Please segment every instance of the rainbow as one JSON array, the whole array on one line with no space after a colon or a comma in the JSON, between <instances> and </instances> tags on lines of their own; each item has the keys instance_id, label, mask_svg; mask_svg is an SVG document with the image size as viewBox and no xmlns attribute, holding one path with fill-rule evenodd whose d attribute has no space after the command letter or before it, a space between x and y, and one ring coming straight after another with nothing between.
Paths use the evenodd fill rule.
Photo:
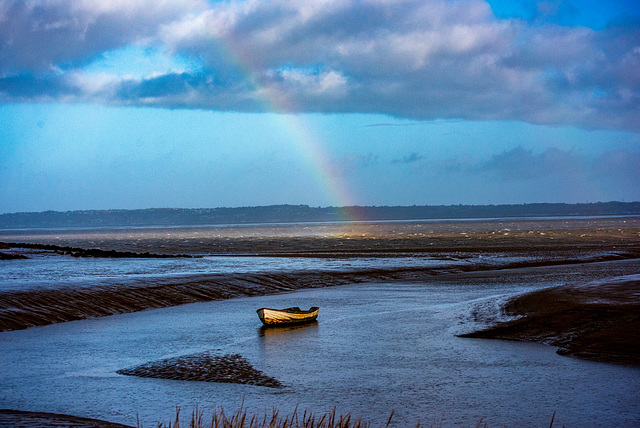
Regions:
<instances>
[{"instance_id":1,"label":"rainbow","mask_svg":"<svg viewBox=\"0 0 640 428\"><path fill-rule=\"evenodd\" d=\"M271 112L277 117L279 126L284 133L290 137L298 149L300 155L313 174L319 190L323 194L331 201L334 207L339 208L341 212L340 219L346 221L362 220L355 203L355 199L345 180L332 164L325 149L326 145L319 136L318 132L313 132L313 127L306 119L304 114L291 113L296 110L293 106L292 100L283 93L271 88L262 87L254 77L253 69L258 68L251 66L252 61L239 53L241 49L233 49L233 43L220 41L219 47L224 51L226 56L241 72L247 82L253 89L264 112Z\"/></svg>"},{"instance_id":2,"label":"rainbow","mask_svg":"<svg viewBox=\"0 0 640 428\"><path fill-rule=\"evenodd\" d=\"M324 148L325 144L318 136L318 132L313 132L313 127L302 114L280 112L276 114L283 130L291 136L302 158L314 175L314 179L319 189L341 212L341 220L352 221L361 219L357 212L353 196L347 184L341 175L332 164Z\"/></svg>"}]
</instances>

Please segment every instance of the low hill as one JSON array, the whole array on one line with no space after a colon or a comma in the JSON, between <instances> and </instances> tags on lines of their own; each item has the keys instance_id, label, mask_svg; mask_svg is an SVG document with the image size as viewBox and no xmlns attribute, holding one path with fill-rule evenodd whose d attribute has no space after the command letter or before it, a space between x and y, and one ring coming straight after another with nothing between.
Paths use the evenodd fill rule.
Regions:
<instances>
[{"instance_id":1,"label":"low hill","mask_svg":"<svg viewBox=\"0 0 640 428\"><path fill-rule=\"evenodd\" d=\"M403 206L312 207L305 205L280 205L253 207L227 208L180 209L164 208L125 210L92 210L59 212L51 211L32 213L12 213L0 215L0 229L80 227L113 227L207 225L294 222L319 222L353 220L403 220L532 217L640 215L640 202L602 202L582 204L546 203L502 205Z\"/></svg>"}]
</instances>

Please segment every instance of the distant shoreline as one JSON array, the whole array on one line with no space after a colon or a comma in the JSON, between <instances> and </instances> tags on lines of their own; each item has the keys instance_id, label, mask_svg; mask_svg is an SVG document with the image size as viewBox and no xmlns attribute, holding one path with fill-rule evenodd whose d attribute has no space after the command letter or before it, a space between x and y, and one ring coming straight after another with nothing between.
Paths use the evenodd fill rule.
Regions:
<instances>
[{"instance_id":1,"label":"distant shoreline","mask_svg":"<svg viewBox=\"0 0 640 428\"><path fill-rule=\"evenodd\" d=\"M472 220L532 218L562 218L622 216L640 216L640 202L613 202L604 202L575 204L553 203L543 203L496 205L464 205L384 206L316 207L305 205L278 205L255 207L184 209L180 208L168 208L95 210L28 212L0 214L0 230L62 228L143 227L205 226L318 222L363 221Z\"/></svg>"}]
</instances>

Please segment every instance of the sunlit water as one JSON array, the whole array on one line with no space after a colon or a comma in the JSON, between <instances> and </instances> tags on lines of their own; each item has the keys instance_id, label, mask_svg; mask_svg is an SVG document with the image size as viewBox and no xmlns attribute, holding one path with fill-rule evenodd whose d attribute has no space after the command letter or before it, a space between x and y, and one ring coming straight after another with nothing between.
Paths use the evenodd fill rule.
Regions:
<instances>
[{"instance_id":1,"label":"sunlit water","mask_svg":"<svg viewBox=\"0 0 640 428\"><path fill-rule=\"evenodd\" d=\"M378 426L384 423L393 409L396 426L412 426L442 421L445 426L475 426L480 419L492 426L548 426L555 410L557 426L637 426L640 421L640 369L578 360L555 355L553 348L535 344L459 338L454 335L473 327L468 316L474 305L517 292L562 283L577 275L570 267L539 275L516 274L505 284L484 275L461 282L437 278L428 283L376 283L307 290L289 294L211 302L75 322L0 334L0 408L66 413L136 425L136 414L145 426L155 426L156 421L168 422L175 414L175 405L183 406L183 414L189 414L196 404L207 411L222 406L228 413L237 410L243 400L249 411L270 412L275 405L282 412L307 408L320 413L332 409L362 417ZM142 363L203 351L242 354L257 368L287 385L284 389L228 384L138 378L119 375L115 371ZM262 306L281 307L320 305L319 324L292 330L263 333L254 310Z\"/></svg>"},{"instance_id":2,"label":"sunlit water","mask_svg":"<svg viewBox=\"0 0 640 428\"><path fill-rule=\"evenodd\" d=\"M461 254L454 251L440 253L396 252L386 254L377 252L374 244L369 247L358 243L360 238L379 240L388 245L397 240L403 240L403 248L410 248L414 242L423 247L433 243L428 240L433 236L446 237L450 242L463 241L473 234L489 239L496 236L509 236L517 233L522 243L530 236L552 235L546 228L551 227L559 235L579 229L598 230L603 227L615 230L640 226L640 217L617 219L592 219L568 220L532 219L477 221L427 221L254 225L230 225L226 226L99 229L0 230L0 241L41 243L86 248L114 249L124 251L176 254L186 253L205 257L185 258L116 258L78 258L49 251L25 251L30 260L3 260L0 266L0 292L87 286L95 287L107 284L147 281L163 278L197 276L213 274L329 271L349 271L375 269L487 267L537 260L534 254L506 254L499 252L483 253L481 239L477 251ZM287 241L288 252L317 250L315 245L337 237L345 246L371 252L343 254L339 251L317 257L297 257L291 254L286 257L269 257L247 254L242 256L219 254L227 242L244 241L243 248L247 253L255 252L253 244L271 240Z\"/></svg>"}]
</instances>

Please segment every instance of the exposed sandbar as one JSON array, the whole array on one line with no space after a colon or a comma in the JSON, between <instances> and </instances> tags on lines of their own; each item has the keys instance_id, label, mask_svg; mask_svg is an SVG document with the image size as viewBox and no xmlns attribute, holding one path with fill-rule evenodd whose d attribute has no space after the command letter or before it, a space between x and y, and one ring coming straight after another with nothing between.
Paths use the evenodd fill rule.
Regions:
<instances>
[{"instance_id":1,"label":"exposed sandbar","mask_svg":"<svg viewBox=\"0 0 640 428\"><path fill-rule=\"evenodd\" d=\"M633 365L640 365L640 274L622 277L580 285L567 285L539 290L518 296L508 301L502 309L507 316L520 317L512 321L504 322L484 330L462 335L464 337L502 339L545 343L558 347L558 354L596 361Z\"/></svg>"},{"instance_id":2,"label":"exposed sandbar","mask_svg":"<svg viewBox=\"0 0 640 428\"><path fill-rule=\"evenodd\" d=\"M357 283L388 280L421 281L445 274L474 271L486 271L545 266L554 266L579 263L578 259L547 259L543 258L527 262L505 263L501 265L471 265L437 268L372 269L346 272L338 271L319 271L305 272L217 274L190 275L182 278L166 277L138 280L117 281L94 287L62 287L58 289L44 289L29 291L9 291L0 293L0 331L10 331L51 324L180 305L190 303L212 301L240 297L246 297L277 294L307 288L315 288ZM609 260L620 260L638 257L634 252L594 256L581 262L595 262Z\"/></svg>"},{"instance_id":3,"label":"exposed sandbar","mask_svg":"<svg viewBox=\"0 0 640 428\"><path fill-rule=\"evenodd\" d=\"M208 352L187 355L148 363L126 369L118 370L117 373L124 375L132 376L179 380L245 384L275 388L279 388L283 386L277 379L273 378L254 368L245 358L238 354L214 355Z\"/></svg>"},{"instance_id":4,"label":"exposed sandbar","mask_svg":"<svg viewBox=\"0 0 640 428\"><path fill-rule=\"evenodd\" d=\"M68 428L133 428L129 426L95 419L79 417L70 415L40 412L34 412L0 409L0 428L13 428L17 427L26 428L40 428L45 427Z\"/></svg>"},{"instance_id":5,"label":"exposed sandbar","mask_svg":"<svg viewBox=\"0 0 640 428\"><path fill-rule=\"evenodd\" d=\"M0 241L69 247L76 250L94 248L104 251L130 252L138 254L236 255L317 256L323 254L367 255L412 252L432 253L467 252L554 253L558 254L579 252L583 254L616 250L638 249L640 233L640 219L635 217L584 219L517 219L461 221L413 222L360 222L316 224L264 225L227 227L117 229L0 231Z\"/></svg>"}]
</instances>

